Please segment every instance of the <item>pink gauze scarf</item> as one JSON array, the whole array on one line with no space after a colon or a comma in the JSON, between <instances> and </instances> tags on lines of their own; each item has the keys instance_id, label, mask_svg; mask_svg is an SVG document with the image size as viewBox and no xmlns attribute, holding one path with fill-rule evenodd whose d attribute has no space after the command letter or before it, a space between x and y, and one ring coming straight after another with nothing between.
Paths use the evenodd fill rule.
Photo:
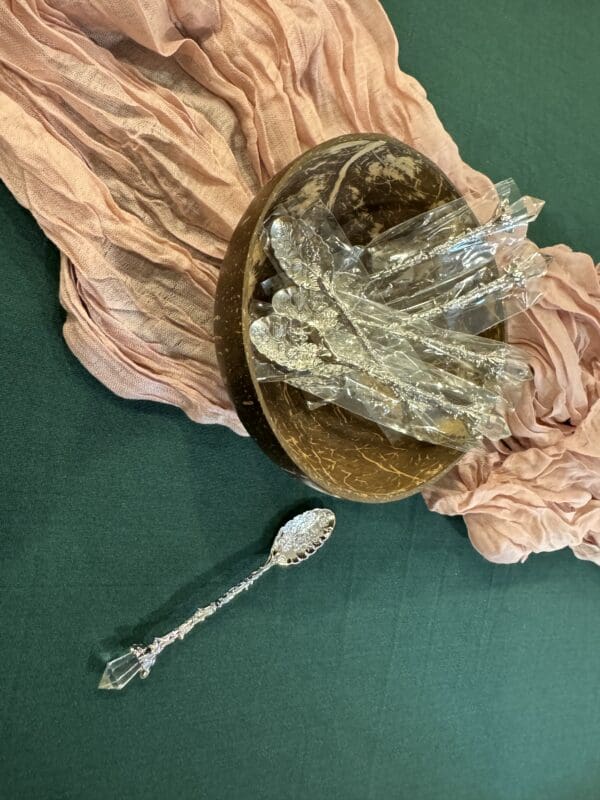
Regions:
<instances>
[{"instance_id":1,"label":"pink gauze scarf","mask_svg":"<svg viewBox=\"0 0 600 800\"><path fill-rule=\"evenodd\" d=\"M62 252L60 301L68 313L63 333L73 353L98 379L122 397L151 399L179 406L196 422L224 424L243 434L218 372L212 338L212 309L218 270L233 229L258 187L307 148L342 133L376 131L396 136L431 157L469 199L480 195L490 181L464 164L420 85L397 67L397 41L377 0L226 0L14 0L0 5L0 176ZM530 391L510 420L513 437L492 449L470 452L442 482L424 493L429 507L443 514L464 514L472 543L486 558L499 562L523 561L530 553L570 547L578 557L600 562L600 287L598 271L590 257L560 245L547 250L556 258L545 282L544 301L509 324L509 339L526 350L535 375Z\"/></svg>"}]
</instances>

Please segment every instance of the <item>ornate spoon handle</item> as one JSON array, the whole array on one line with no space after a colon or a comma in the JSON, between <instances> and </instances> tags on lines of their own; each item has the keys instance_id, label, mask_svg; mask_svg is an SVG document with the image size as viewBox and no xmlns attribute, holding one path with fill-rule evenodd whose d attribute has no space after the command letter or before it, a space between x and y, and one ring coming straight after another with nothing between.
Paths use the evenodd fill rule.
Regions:
<instances>
[{"instance_id":1,"label":"ornate spoon handle","mask_svg":"<svg viewBox=\"0 0 600 800\"><path fill-rule=\"evenodd\" d=\"M134 646L136 657L141 665L140 678L147 678L149 673L157 658L164 649L178 640L182 640L198 625L214 614L225 605L230 602L239 594L247 590L274 565L270 558L264 564L226 592L220 597L206 606L198 608L191 616L178 626L163 636L154 638L150 645L145 647L139 646Z\"/></svg>"}]
</instances>

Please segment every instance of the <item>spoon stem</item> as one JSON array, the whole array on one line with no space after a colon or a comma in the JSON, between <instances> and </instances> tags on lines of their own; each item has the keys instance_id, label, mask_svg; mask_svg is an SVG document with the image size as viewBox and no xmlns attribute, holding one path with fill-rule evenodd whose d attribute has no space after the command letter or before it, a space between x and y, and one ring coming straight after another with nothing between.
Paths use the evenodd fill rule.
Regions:
<instances>
[{"instance_id":1,"label":"spoon stem","mask_svg":"<svg viewBox=\"0 0 600 800\"><path fill-rule=\"evenodd\" d=\"M134 677L139 674L141 678L147 678L161 652L176 641L184 639L194 628L242 593L247 590L275 564L270 557L265 563L227 591L217 599L206 606L200 607L188 618L178 626L162 636L156 637L148 646L138 645L132 646L127 653L109 662L100 682L99 688L108 689L122 689Z\"/></svg>"},{"instance_id":2,"label":"spoon stem","mask_svg":"<svg viewBox=\"0 0 600 800\"><path fill-rule=\"evenodd\" d=\"M199 624L203 622L244 591L248 589L274 565L269 558L264 564L251 573L241 581L229 589L217 599L206 606L198 608L188 619L162 637L156 637L149 646L156 656L165 648L177 640L182 640Z\"/></svg>"}]
</instances>

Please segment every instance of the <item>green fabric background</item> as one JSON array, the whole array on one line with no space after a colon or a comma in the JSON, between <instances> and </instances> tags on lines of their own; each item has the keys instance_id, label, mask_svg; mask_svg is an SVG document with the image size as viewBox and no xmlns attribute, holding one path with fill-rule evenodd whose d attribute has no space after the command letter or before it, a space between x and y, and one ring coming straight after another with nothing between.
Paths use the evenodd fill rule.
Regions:
<instances>
[{"instance_id":1,"label":"green fabric background","mask_svg":"<svg viewBox=\"0 0 600 800\"><path fill-rule=\"evenodd\" d=\"M275 800L446 800L580 800L600 797L600 571L565 552L535 557L522 566L490 566L469 546L462 521L431 515L420 498L374 508L331 500L339 519L338 530L323 552L302 569L269 574L259 586L162 658L150 678L119 695L96 692L100 659L115 650L116 642L163 630L175 613L210 598L259 562L280 519L319 497L275 468L252 443L222 429L196 426L175 409L117 399L100 385L73 359L61 337L57 252L4 188L0 195L1 442L0 477L0 797L8 798ZM422 82L467 161L498 179L514 175L523 189L549 202L533 233L541 245L563 241L600 259L598 110L600 6L596 0L508 2L390 0L385 4L399 36L402 67Z\"/></svg>"}]
</instances>

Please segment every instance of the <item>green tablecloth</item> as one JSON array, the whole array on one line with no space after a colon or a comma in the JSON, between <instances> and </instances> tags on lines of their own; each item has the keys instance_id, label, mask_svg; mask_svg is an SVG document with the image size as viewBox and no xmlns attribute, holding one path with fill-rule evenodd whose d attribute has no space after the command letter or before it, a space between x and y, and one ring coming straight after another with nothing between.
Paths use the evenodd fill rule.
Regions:
<instances>
[{"instance_id":1,"label":"green tablecloth","mask_svg":"<svg viewBox=\"0 0 600 800\"><path fill-rule=\"evenodd\" d=\"M429 514L420 498L378 508L331 501L339 519L337 534L313 562L295 571L274 573L160 662L151 677L120 695L97 692L98 660L123 640L161 629L178 607L209 599L260 561L278 521L304 504L323 499L276 469L253 444L221 429L196 426L175 409L117 399L90 377L69 353L61 337L57 251L4 189L0 197L2 284L0 299L2 419L0 577L0 797L11 798L275 800L443 800L579 800L600 797L600 636L600 571L565 552L533 558L523 566L491 566L470 547L461 521ZM600 257L598 107L600 8L596 0L511 2L390 0L385 4L399 35L402 66L421 80L467 161L498 179L513 175L524 190L549 201L533 234L541 245L562 241Z\"/></svg>"}]
</instances>

